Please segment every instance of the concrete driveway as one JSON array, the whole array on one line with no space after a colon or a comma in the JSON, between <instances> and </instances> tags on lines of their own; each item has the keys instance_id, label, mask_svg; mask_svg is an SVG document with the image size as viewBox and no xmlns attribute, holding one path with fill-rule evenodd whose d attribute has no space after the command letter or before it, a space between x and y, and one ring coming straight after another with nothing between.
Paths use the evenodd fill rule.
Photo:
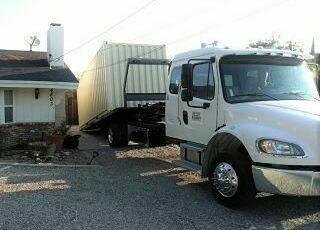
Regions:
<instances>
[{"instance_id":1,"label":"concrete driveway","mask_svg":"<svg viewBox=\"0 0 320 230\"><path fill-rule=\"evenodd\" d=\"M101 154L97 160L98 166L56 166L0 165L0 229L320 229L320 198L298 198L267 195L260 195L253 204L248 207L237 210L231 210L220 205L213 199L208 182L200 179L197 175L176 167L170 163L154 155L154 151L158 153L176 151L173 147L150 149L131 148L115 151L103 145L98 137L91 136L96 142Z\"/></svg>"}]
</instances>

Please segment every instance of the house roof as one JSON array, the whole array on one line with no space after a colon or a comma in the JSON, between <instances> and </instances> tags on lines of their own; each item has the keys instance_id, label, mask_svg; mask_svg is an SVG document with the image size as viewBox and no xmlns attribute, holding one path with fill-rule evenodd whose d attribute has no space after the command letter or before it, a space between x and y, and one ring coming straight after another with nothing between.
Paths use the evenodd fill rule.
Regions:
<instances>
[{"instance_id":1,"label":"house roof","mask_svg":"<svg viewBox=\"0 0 320 230\"><path fill-rule=\"evenodd\" d=\"M47 53L45 52L26 51L8 50L0 50L0 81L13 81L44 82L71 83L78 83L78 81L74 75L67 66L64 68L60 68L50 69L47 59Z\"/></svg>"}]
</instances>

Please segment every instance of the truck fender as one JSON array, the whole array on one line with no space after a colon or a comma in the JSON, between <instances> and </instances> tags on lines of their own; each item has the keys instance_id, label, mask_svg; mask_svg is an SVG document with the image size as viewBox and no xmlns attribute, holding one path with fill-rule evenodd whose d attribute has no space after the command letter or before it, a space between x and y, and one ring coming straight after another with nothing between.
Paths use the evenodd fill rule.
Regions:
<instances>
[{"instance_id":1,"label":"truck fender","mask_svg":"<svg viewBox=\"0 0 320 230\"><path fill-rule=\"evenodd\" d=\"M235 136L232 134L225 132L220 132L213 136L209 142L204 152L204 156L202 165L202 169L201 176L204 177L208 177L209 175L211 165L217 153L229 150L231 149L237 151L246 153L250 157L245 147L241 141Z\"/></svg>"}]
</instances>

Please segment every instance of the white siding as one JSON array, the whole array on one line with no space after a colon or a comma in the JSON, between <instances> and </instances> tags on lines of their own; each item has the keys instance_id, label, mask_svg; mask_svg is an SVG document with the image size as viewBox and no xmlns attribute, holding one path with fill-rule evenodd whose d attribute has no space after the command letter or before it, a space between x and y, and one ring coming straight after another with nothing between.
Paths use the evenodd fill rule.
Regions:
<instances>
[{"instance_id":1,"label":"white siding","mask_svg":"<svg viewBox=\"0 0 320 230\"><path fill-rule=\"evenodd\" d=\"M65 90L53 90L53 103L51 106L50 99L50 89L40 89L39 98L35 100L35 89L29 88L15 88L14 91L15 104L14 105L14 122L53 122L63 119L63 115L65 118L65 109L63 108L65 103L64 100ZM0 89L0 124L4 124L4 111L3 106L4 102L3 95L3 89ZM58 108L58 112L56 113L56 107ZM60 116L56 120L56 116Z\"/></svg>"},{"instance_id":2,"label":"white siding","mask_svg":"<svg viewBox=\"0 0 320 230\"><path fill-rule=\"evenodd\" d=\"M143 58L151 58L162 59L166 58L165 45L151 45L129 44L104 43L88 67L84 72L79 83L78 96L79 122L81 126L100 113L106 110L111 110L123 106L123 86L126 67L128 58L134 57ZM132 65L129 70L127 86L127 93L165 93L166 80L168 66L154 66ZM135 106L143 102L129 102L127 106Z\"/></svg>"},{"instance_id":3,"label":"white siding","mask_svg":"<svg viewBox=\"0 0 320 230\"><path fill-rule=\"evenodd\" d=\"M39 99L35 99L35 89L16 89L16 122L55 122L55 107L50 105L49 95L50 91L49 89L40 89Z\"/></svg>"}]
</instances>

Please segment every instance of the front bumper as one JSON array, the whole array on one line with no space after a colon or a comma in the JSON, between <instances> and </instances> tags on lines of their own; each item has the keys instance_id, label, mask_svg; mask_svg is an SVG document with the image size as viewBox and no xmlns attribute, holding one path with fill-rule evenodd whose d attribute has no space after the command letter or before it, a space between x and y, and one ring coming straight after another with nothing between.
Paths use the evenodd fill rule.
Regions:
<instances>
[{"instance_id":1,"label":"front bumper","mask_svg":"<svg viewBox=\"0 0 320 230\"><path fill-rule=\"evenodd\" d=\"M285 169L278 169L259 166L252 166L252 170L256 188L260 192L266 192L274 194L279 194L299 196L320 196L320 172L310 171L289 170Z\"/></svg>"}]
</instances>

